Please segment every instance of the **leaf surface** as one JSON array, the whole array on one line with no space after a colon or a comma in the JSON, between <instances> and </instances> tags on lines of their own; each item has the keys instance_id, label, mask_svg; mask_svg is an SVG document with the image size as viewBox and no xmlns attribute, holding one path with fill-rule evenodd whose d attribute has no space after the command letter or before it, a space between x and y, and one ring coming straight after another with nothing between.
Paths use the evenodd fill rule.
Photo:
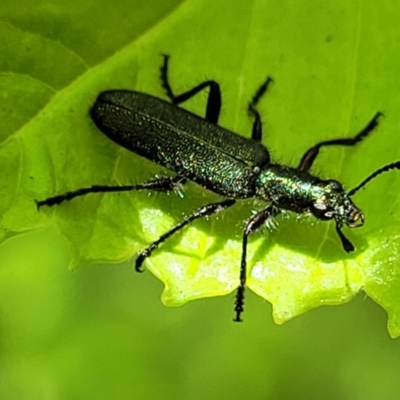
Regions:
<instances>
[{"instance_id":1,"label":"leaf surface","mask_svg":"<svg viewBox=\"0 0 400 400\"><path fill-rule=\"evenodd\" d=\"M378 129L356 148L330 148L322 151L312 171L326 178L339 179L349 190L380 166L400 159L398 108L400 54L399 9L394 1L385 0L378 8L375 1L302 2L295 5L275 0L225 3L193 0L182 3L167 1L147 6L142 2L121 1L119 7L125 7L127 18L122 23L108 3L74 2L50 8L43 2L35 3L35 12L6 3L0 13L0 47L1 129L0 166L4 178L0 185L0 231L3 240L17 233L53 225L68 242L73 256L71 267L102 261L115 262L130 258L198 207L219 198L191 183L184 190L184 199L175 194L145 193L90 195L53 208L37 211L34 201L95 184L122 184L143 182L165 172L162 168L115 145L95 128L87 112L99 91L120 88L137 90L165 98L159 79L160 54L171 54L170 79L176 93L180 93L209 78L220 82L223 95L222 126L249 137L252 121L246 114L247 102L267 75L273 77L274 85L259 105L264 125L264 143L271 152L274 161L295 166L307 149L322 140L356 135L378 110L386 114ZM366 224L362 229L345 231L357 249L350 255L344 253L333 225L288 215L277 218L280 229L256 233L250 242L248 287L273 304L275 321L280 323L322 304L339 304L350 300L361 288L387 310L389 317L389 330L392 336L400 336L399 305L399 173L391 172L378 178L354 197L366 216ZM163 301L168 305L179 305L193 299L230 293L237 287L243 226L253 210L262 208L264 203L249 201L237 205L220 216L196 222L161 246L147 262L146 267L165 283ZM183 106L204 116L206 94L202 94Z\"/></svg>"}]
</instances>

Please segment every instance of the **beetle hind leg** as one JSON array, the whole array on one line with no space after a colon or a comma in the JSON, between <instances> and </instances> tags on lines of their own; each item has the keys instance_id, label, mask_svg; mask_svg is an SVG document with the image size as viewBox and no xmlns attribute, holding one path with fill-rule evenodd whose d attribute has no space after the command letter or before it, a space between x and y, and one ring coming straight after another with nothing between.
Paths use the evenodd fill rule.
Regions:
<instances>
[{"instance_id":1,"label":"beetle hind leg","mask_svg":"<svg viewBox=\"0 0 400 400\"><path fill-rule=\"evenodd\" d=\"M141 184L135 185L112 186L100 185L94 185L90 187L83 188L57 195L40 201L36 200L37 207L38 209L44 206L52 206L61 204L65 201L69 201L77 197L80 197L92 193L100 193L121 192L145 190L162 191L178 191L186 182L186 178L179 176L171 177L165 176L161 176Z\"/></svg>"},{"instance_id":2,"label":"beetle hind leg","mask_svg":"<svg viewBox=\"0 0 400 400\"><path fill-rule=\"evenodd\" d=\"M167 95L173 104L178 105L188 100L193 97L202 90L208 87L209 90L207 102L205 119L209 122L217 124L219 119L221 108L221 93L219 84L212 80L208 80L185 92L179 95L174 94L168 79L169 62L170 56L168 55L163 55L164 60L160 69L162 86L164 88Z\"/></svg>"}]
</instances>

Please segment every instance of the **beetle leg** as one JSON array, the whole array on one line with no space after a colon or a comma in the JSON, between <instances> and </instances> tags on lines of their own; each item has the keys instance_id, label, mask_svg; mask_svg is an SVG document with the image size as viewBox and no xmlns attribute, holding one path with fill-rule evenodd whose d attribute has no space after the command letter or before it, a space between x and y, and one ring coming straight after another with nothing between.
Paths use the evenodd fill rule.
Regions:
<instances>
[{"instance_id":1,"label":"beetle leg","mask_svg":"<svg viewBox=\"0 0 400 400\"><path fill-rule=\"evenodd\" d=\"M161 75L162 86L165 90L167 95L173 104L177 105L184 102L192 97L205 88L209 87L209 92L207 102L205 119L209 122L216 124L218 123L221 107L221 91L218 83L212 80L206 81L202 83L190 90L179 95L174 94L169 83L168 74L169 55L163 55L164 61L160 69Z\"/></svg>"},{"instance_id":2,"label":"beetle leg","mask_svg":"<svg viewBox=\"0 0 400 400\"><path fill-rule=\"evenodd\" d=\"M262 139L262 124L260 115L256 107L258 103L261 98L266 92L270 83L273 82L272 78L267 77L266 81L259 87L249 103L248 107L248 111L254 118L252 130L252 139L261 143Z\"/></svg>"},{"instance_id":3,"label":"beetle leg","mask_svg":"<svg viewBox=\"0 0 400 400\"><path fill-rule=\"evenodd\" d=\"M83 196L90 193L104 193L115 192L138 191L143 190L166 191L174 191L179 189L182 185L186 183L186 179L180 176L170 177L166 176L162 176L141 184L135 185L111 186L95 185L90 187L78 189L78 190L67 192L63 194L52 197L36 202L38 209L43 206L51 206L58 205L65 201L69 201L77 197Z\"/></svg>"},{"instance_id":4,"label":"beetle leg","mask_svg":"<svg viewBox=\"0 0 400 400\"><path fill-rule=\"evenodd\" d=\"M370 122L366 126L362 131L352 138L346 138L323 141L317 144L308 150L303 156L297 169L303 171L309 171L318 154L321 147L328 146L336 145L349 146L353 146L360 142L372 132L377 126L379 117L383 116L382 112L377 112Z\"/></svg>"},{"instance_id":5,"label":"beetle leg","mask_svg":"<svg viewBox=\"0 0 400 400\"><path fill-rule=\"evenodd\" d=\"M275 216L279 214L280 210L273 206L274 205L270 205L264 209L260 211L248 220L245 229L243 233L242 248L242 253L240 271L240 283L236 293L235 308L236 315L234 321L237 322L242 322L241 315L244 310L244 299L245 287L247 275L247 248L248 236L252 233L256 231L263 223L267 223L272 220Z\"/></svg>"},{"instance_id":6,"label":"beetle leg","mask_svg":"<svg viewBox=\"0 0 400 400\"><path fill-rule=\"evenodd\" d=\"M170 237L182 229L190 223L195 220L206 216L210 216L218 213L230 207L235 204L235 200L231 199L228 199L221 202L214 203L208 204L199 208L181 222L164 234L160 236L157 240L152 243L137 256L135 267L136 271L142 272L141 266L146 258L150 256L153 251L158 248L158 246L164 242Z\"/></svg>"}]
</instances>

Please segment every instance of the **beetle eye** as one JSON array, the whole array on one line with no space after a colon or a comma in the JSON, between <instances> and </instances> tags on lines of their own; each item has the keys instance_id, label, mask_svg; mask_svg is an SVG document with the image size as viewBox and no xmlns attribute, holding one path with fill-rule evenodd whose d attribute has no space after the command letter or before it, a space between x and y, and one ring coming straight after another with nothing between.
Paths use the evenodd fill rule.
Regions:
<instances>
[{"instance_id":1,"label":"beetle eye","mask_svg":"<svg viewBox=\"0 0 400 400\"><path fill-rule=\"evenodd\" d=\"M328 182L328 186L335 191L338 191L343 190L343 186L337 181L333 180L329 180Z\"/></svg>"},{"instance_id":2,"label":"beetle eye","mask_svg":"<svg viewBox=\"0 0 400 400\"><path fill-rule=\"evenodd\" d=\"M327 211L327 207L325 204L321 203L314 203L311 208L310 210L315 217L322 220L327 220L332 219L334 215L332 210Z\"/></svg>"},{"instance_id":3,"label":"beetle eye","mask_svg":"<svg viewBox=\"0 0 400 400\"><path fill-rule=\"evenodd\" d=\"M313 207L316 209L320 211L325 211L327 208L325 204L321 203L315 203L314 202Z\"/></svg>"}]
</instances>

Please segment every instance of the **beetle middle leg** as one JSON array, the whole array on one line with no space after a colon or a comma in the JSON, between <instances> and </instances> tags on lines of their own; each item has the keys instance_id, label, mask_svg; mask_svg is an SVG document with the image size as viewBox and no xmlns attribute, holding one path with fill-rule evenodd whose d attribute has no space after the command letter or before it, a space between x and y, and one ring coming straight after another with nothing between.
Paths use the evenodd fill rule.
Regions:
<instances>
[{"instance_id":1,"label":"beetle middle leg","mask_svg":"<svg viewBox=\"0 0 400 400\"><path fill-rule=\"evenodd\" d=\"M174 94L170 85L168 77L169 55L163 55L164 61L160 69L161 75L162 86L165 90L167 95L173 104L177 105L184 102L192 97L205 88L209 87L209 92L207 102L205 119L209 122L217 124L219 118L221 107L221 91L218 83L212 80L206 81L193 88L190 90L179 95Z\"/></svg>"},{"instance_id":2,"label":"beetle middle leg","mask_svg":"<svg viewBox=\"0 0 400 400\"><path fill-rule=\"evenodd\" d=\"M273 82L272 78L268 77L267 78L264 83L259 87L254 95L248 105L248 111L254 118L252 130L252 139L261 143L262 139L262 124L260 115L256 107L258 103L261 98L266 92L268 88L269 84Z\"/></svg>"},{"instance_id":3,"label":"beetle middle leg","mask_svg":"<svg viewBox=\"0 0 400 400\"><path fill-rule=\"evenodd\" d=\"M40 201L36 201L37 207L58 205L65 201L69 201L77 197L83 196L92 193L100 193L121 192L145 190L162 191L173 191L177 190L186 183L186 178L179 176L171 177L165 176L161 176L141 184L133 185L115 186L95 185L90 187L78 189L78 190L67 192L63 194L48 198Z\"/></svg>"},{"instance_id":4,"label":"beetle middle leg","mask_svg":"<svg viewBox=\"0 0 400 400\"><path fill-rule=\"evenodd\" d=\"M370 122L366 125L364 129L352 138L345 138L323 141L317 144L308 150L303 156L301 160L297 169L303 171L309 171L318 154L320 149L325 146L339 145L346 146L353 146L360 142L372 132L378 125L378 119L384 115L380 112L377 112Z\"/></svg>"},{"instance_id":5,"label":"beetle middle leg","mask_svg":"<svg viewBox=\"0 0 400 400\"><path fill-rule=\"evenodd\" d=\"M218 213L230 207L235 204L235 200L231 199L228 199L223 201L215 203L208 204L199 208L181 222L164 234L160 236L157 240L152 243L137 256L135 267L136 271L141 272L141 267L145 259L149 257L155 249L157 249L159 245L166 241L170 237L182 229L190 223L195 220L206 216L210 216Z\"/></svg>"},{"instance_id":6,"label":"beetle middle leg","mask_svg":"<svg viewBox=\"0 0 400 400\"><path fill-rule=\"evenodd\" d=\"M236 293L235 308L236 315L234 321L241 322L241 315L244 309L244 297L247 274L247 248L248 236L252 233L256 231L261 225L269 220L272 220L280 211L274 205L270 205L256 214L247 222L245 229L243 233L242 246L242 253L240 271L240 283Z\"/></svg>"}]
</instances>

